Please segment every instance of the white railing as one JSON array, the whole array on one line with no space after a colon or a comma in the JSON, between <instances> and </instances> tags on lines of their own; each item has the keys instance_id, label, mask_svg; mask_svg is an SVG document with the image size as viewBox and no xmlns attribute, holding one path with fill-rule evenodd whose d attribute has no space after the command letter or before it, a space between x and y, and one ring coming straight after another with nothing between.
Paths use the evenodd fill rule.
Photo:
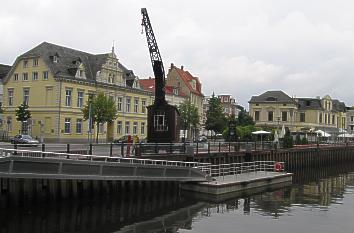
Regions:
<instances>
[{"instance_id":1,"label":"white railing","mask_svg":"<svg viewBox=\"0 0 354 233\"><path fill-rule=\"evenodd\" d=\"M209 168L211 164L209 163L188 162L178 161L162 160L144 159L136 158L116 157L112 156L90 155L72 154L68 153L52 152L48 152L28 150L10 149L0 148L0 157L10 157L14 156L21 157L47 158L60 159L65 159L87 161L114 162L112 163L125 163L132 164L151 165L170 166L179 167L187 167L196 168L206 173L210 170Z\"/></svg>"}]
</instances>

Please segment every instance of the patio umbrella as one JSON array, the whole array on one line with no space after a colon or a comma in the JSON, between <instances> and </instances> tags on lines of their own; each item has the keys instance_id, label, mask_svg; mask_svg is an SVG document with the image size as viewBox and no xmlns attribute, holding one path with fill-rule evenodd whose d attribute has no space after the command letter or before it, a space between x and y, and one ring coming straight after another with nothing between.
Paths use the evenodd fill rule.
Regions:
<instances>
[{"instance_id":1,"label":"patio umbrella","mask_svg":"<svg viewBox=\"0 0 354 233\"><path fill-rule=\"evenodd\" d=\"M252 134L257 135L261 135L261 145L262 143L263 135L267 135L271 133L270 132L261 130L257 131L252 132Z\"/></svg>"},{"instance_id":2,"label":"patio umbrella","mask_svg":"<svg viewBox=\"0 0 354 233\"><path fill-rule=\"evenodd\" d=\"M344 133L345 134L340 134L336 137L343 138L354 138L354 134Z\"/></svg>"},{"instance_id":3,"label":"patio umbrella","mask_svg":"<svg viewBox=\"0 0 354 233\"><path fill-rule=\"evenodd\" d=\"M327 133L322 130L318 130L314 132L317 133L318 136L323 137L329 137L332 135L328 133Z\"/></svg>"},{"instance_id":4,"label":"patio umbrella","mask_svg":"<svg viewBox=\"0 0 354 233\"><path fill-rule=\"evenodd\" d=\"M283 123L281 131L279 135L279 138L284 138L286 133L285 127Z\"/></svg>"}]
</instances>

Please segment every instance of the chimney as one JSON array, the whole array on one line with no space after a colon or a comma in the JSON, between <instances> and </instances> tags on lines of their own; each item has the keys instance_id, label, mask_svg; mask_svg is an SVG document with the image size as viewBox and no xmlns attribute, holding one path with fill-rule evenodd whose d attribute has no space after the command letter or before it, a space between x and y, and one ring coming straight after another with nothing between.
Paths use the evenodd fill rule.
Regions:
<instances>
[{"instance_id":1,"label":"chimney","mask_svg":"<svg viewBox=\"0 0 354 233\"><path fill-rule=\"evenodd\" d=\"M184 68L184 66L181 66L181 70L185 69Z\"/></svg>"}]
</instances>

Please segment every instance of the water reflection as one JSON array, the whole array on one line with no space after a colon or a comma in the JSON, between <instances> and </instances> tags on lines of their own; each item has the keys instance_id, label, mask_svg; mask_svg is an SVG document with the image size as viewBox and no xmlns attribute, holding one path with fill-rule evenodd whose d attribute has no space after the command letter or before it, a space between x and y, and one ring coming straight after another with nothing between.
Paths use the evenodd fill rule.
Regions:
<instances>
[{"instance_id":1,"label":"water reflection","mask_svg":"<svg viewBox=\"0 0 354 233\"><path fill-rule=\"evenodd\" d=\"M301 227L305 229L310 228L315 232L351 232L336 228L338 223L344 227L353 223L347 219L348 214L352 220L353 215L352 211L354 200L354 165L346 165L346 166L299 171L295 173L293 185L289 187L267 192L261 192L257 194L236 196L218 203L204 202L180 195L176 189L162 191L158 189L147 190L134 193L128 192L122 193L115 197L97 200L89 200L77 202L63 202L58 204L14 209L1 209L0 214L1 223L0 228L0 233L11 233L26 232L30 233L51 232L55 233L78 232L90 232L94 233L119 232L215 232L214 228L220 226L220 232L231 232L228 230L237 227L246 232L274 232L274 230L292 232L299 232ZM327 222L335 221L330 227L320 228L318 224ZM283 224L285 226L272 224L274 220ZM308 220L307 226L302 226L303 222ZM349 198L349 202L344 202Z\"/></svg>"}]
</instances>

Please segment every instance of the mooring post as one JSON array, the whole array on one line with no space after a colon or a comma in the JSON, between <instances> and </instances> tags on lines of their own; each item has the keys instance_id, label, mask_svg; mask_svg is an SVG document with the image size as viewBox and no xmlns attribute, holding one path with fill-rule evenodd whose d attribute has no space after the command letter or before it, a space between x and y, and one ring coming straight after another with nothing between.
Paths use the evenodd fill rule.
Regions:
<instances>
[{"instance_id":1,"label":"mooring post","mask_svg":"<svg viewBox=\"0 0 354 233\"><path fill-rule=\"evenodd\" d=\"M45 152L45 144L43 143L41 148L42 152Z\"/></svg>"}]
</instances>

